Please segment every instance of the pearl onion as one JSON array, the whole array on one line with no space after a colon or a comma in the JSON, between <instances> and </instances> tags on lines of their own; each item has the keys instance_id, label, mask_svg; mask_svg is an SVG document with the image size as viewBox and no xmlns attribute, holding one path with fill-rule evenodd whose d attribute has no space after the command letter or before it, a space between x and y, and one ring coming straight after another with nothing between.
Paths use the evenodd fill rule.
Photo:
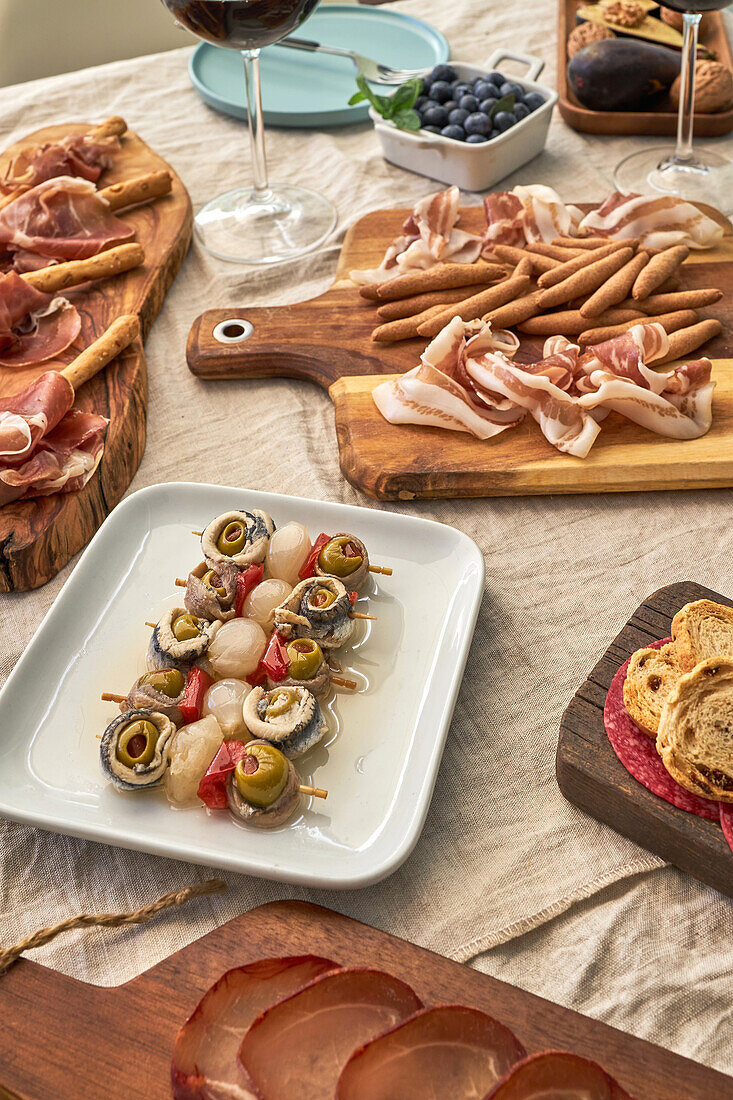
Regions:
<instances>
[{"instance_id":1,"label":"pearl onion","mask_svg":"<svg viewBox=\"0 0 733 1100\"><path fill-rule=\"evenodd\" d=\"M287 581L293 587L300 581L298 574L311 550L311 543L307 528L296 522L290 522L275 532L269 542L266 559L266 563L269 576Z\"/></svg>"},{"instance_id":2,"label":"pearl onion","mask_svg":"<svg viewBox=\"0 0 733 1100\"><path fill-rule=\"evenodd\" d=\"M243 606L243 615L255 620L267 631L271 631L274 624L273 610L285 601L292 591L292 586L286 581L275 578L263 581L252 590L245 599Z\"/></svg>"},{"instance_id":3,"label":"pearl onion","mask_svg":"<svg viewBox=\"0 0 733 1100\"><path fill-rule=\"evenodd\" d=\"M202 714L215 717L225 739L249 738L243 718L243 703L250 690L250 685L239 679L228 678L216 682L209 687L204 698Z\"/></svg>"},{"instance_id":4,"label":"pearl onion","mask_svg":"<svg viewBox=\"0 0 733 1100\"><path fill-rule=\"evenodd\" d=\"M211 666L218 676L244 679L256 669L265 649L267 638L261 626L252 619L236 618L220 625L205 654Z\"/></svg>"}]
</instances>

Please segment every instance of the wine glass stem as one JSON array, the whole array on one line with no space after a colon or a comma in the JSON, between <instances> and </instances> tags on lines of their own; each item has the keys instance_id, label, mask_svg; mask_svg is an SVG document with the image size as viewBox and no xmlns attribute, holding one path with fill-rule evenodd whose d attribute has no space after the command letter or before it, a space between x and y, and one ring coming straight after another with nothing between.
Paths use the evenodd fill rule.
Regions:
<instances>
[{"instance_id":1,"label":"wine glass stem","mask_svg":"<svg viewBox=\"0 0 733 1100\"><path fill-rule=\"evenodd\" d=\"M680 89L676 146L674 158L675 162L687 163L693 160L693 134L695 83L695 66L697 55L698 31L701 15L696 13L685 13L683 17L684 23L680 78Z\"/></svg>"},{"instance_id":2,"label":"wine glass stem","mask_svg":"<svg viewBox=\"0 0 733 1100\"><path fill-rule=\"evenodd\" d=\"M252 164L253 186L251 202L267 202L271 196L268 181L261 94L259 63L260 49L242 51L244 66Z\"/></svg>"}]
</instances>

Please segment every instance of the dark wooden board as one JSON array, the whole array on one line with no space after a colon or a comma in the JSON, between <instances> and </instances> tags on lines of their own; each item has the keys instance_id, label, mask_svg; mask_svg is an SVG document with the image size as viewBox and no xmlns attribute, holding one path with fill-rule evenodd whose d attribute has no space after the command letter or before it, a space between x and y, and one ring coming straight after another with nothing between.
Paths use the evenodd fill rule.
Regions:
<instances>
[{"instance_id":1,"label":"dark wooden board","mask_svg":"<svg viewBox=\"0 0 733 1100\"><path fill-rule=\"evenodd\" d=\"M729 897L733 898L733 854L718 824L681 810L654 795L634 779L618 760L606 735L603 716L606 694L615 673L634 651L670 634L672 616L686 603L705 598L733 607L733 600L693 582L680 582L660 589L648 597L635 612L574 696L562 719L556 758L557 781L565 797L601 821Z\"/></svg>"},{"instance_id":2,"label":"dark wooden board","mask_svg":"<svg viewBox=\"0 0 733 1100\"><path fill-rule=\"evenodd\" d=\"M361 299L347 275L351 269L377 267L389 242L399 234L408 210L378 210L365 216L346 233L334 285L318 298L289 306L208 310L194 321L188 338L187 357L190 370L200 378L295 378L310 381L328 389L333 402L342 473L352 484L378 500L583 492L647 491L651 489L720 487L733 484L733 362L733 278L733 236L730 231L718 249L692 255L685 265L685 281L689 286L720 285L726 297L701 315L720 317L724 331L701 351L713 357L716 383L713 429L701 440L683 441L664 439L611 413L589 457L584 460L561 454L547 442L531 418L494 440L479 441L466 434L425 427L388 425L375 407L370 394L383 378L415 367L426 342L423 338L381 345L370 339L376 322L374 307ZM218 324L240 318L254 325L253 333L241 343L221 344L213 335ZM461 209L461 226L479 234L486 225L482 206L472 206ZM525 338L517 358L521 363L541 354L542 340Z\"/></svg>"},{"instance_id":3,"label":"dark wooden board","mask_svg":"<svg viewBox=\"0 0 733 1100\"><path fill-rule=\"evenodd\" d=\"M139 340L79 391L76 406L110 418L102 460L94 476L82 491L11 504L0 509L0 592L31 590L47 582L85 545L125 492L142 458L146 440L147 372L142 344ZM112 320L125 313L138 313L145 340L189 247L193 225L190 199L183 184L172 168L137 136L129 131L122 139L122 147L113 166L100 177L100 187L162 169L172 172L172 193L148 205L118 212L118 216L136 229L136 240L145 248L145 265L124 274L63 292L78 308L82 317L82 330L77 342L58 360L66 363L106 330ZM89 131L90 124L55 125L35 132L0 155L0 175L8 161L23 147L57 139L67 134ZM0 397L19 391L51 365L47 363L21 370L0 368Z\"/></svg>"},{"instance_id":4,"label":"dark wooden board","mask_svg":"<svg viewBox=\"0 0 733 1100\"><path fill-rule=\"evenodd\" d=\"M577 131L595 134L646 135L677 135L677 113L666 94L651 111L598 111L583 107L570 89L567 77L567 37L576 25L576 10L585 5L585 0L558 0L558 43L557 72L558 106L565 122ZM733 59L722 13L717 11L705 13L699 38L700 44L706 46L727 68L733 68ZM694 132L696 137L723 136L733 130L733 107L726 110L709 114L695 113Z\"/></svg>"},{"instance_id":5,"label":"dark wooden board","mask_svg":"<svg viewBox=\"0 0 733 1100\"><path fill-rule=\"evenodd\" d=\"M733 1100L733 1079L708 1068L334 912L302 902L282 901L258 907L218 928L127 984L113 988L90 987L23 958L0 979L0 1017L3 1026L0 1047L0 1098L16 1100L100 1100L101 1096L136 1100L170 1100L170 1058L176 1033L207 988L227 969L265 956L310 953L327 956L344 965L380 967L410 983L426 1004L456 1002L482 1009L508 1025L530 1051L561 1048L599 1060L639 1100Z\"/></svg>"}]
</instances>

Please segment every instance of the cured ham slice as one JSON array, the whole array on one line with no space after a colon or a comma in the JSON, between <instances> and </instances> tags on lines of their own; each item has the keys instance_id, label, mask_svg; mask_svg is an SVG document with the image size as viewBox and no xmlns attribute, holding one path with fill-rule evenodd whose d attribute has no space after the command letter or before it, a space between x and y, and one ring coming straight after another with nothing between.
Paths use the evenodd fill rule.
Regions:
<instances>
[{"instance_id":1,"label":"cured ham slice","mask_svg":"<svg viewBox=\"0 0 733 1100\"><path fill-rule=\"evenodd\" d=\"M593 380L600 383L594 392L588 393L579 398L577 404L590 411L600 408L617 412L626 418L651 431L664 437L685 440L700 438L708 432L712 423L712 399L715 383L710 380L684 393L659 394L628 381L609 375L599 378L594 373Z\"/></svg>"},{"instance_id":2,"label":"cured ham slice","mask_svg":"<svg viewBox=\"0 0 733 1100\"><path fill-rule=\"evenodd\" d=\"M473 263L479 258L482 247L481 238L456 228L459 217L460 191L454 186L445 191L432 194L419 201L403 226L403 234L392 242L378 268L350 271L350 279L361 285L383 282L402 274L411 269L423 269L431 267L440 262Z\"/></svg>"},{"instance_id":3,"label":"cured ham slice","mask_svg":"<svg viewBox=\"0 0 733 1100\"><path fill-rule=\"evenodd\" d=\"M77 337L81 329L81 319L75 307L64 298L51 296L34 288L13 271L0 276L0 366L18 367L45 361L62 353Z\"/></svg>"},{"instance_id":4,"label":"cured ham slice","mask_svg":"<svg viewBox=\"0 0 733 1100\"><path fill-rule=\"evenodd\" d=\"M5 247L14 255L19 252L54 260L68 260L88 258L110 247L128 240L134 236L134 229L115 216L104 199L98 195L93 183L83 179L68 177L60 177L40 183L0 209L0 248Z\"/></svg>"},{"instance_id":5,"label":"cured ham slice","mask_svg":"<svg viewBox=\"0 0 733 1100\"><path fill-rule=\"evenodd\" d=\"M577 207L565 204L553 189L544 185L516 186L511 192L496 192L485 197L484 204L488 224L483 239L485 251L490 251L493 245L505 244L519 247L537 241L551 242L557 236L575 236L583 215Z\"/></svg>"},{"instance_id":6,"label":"cured ham slice","mask_svg":"<svg viewBox=\"0 0 733 1100\"><path fill-rule=\"evenodd\" d=\"M497 1083L527 1053L510 1030L486 1014L468 1007L449 1005L424 1010L364 1046L353 1054L342 1071L336 1090L336 1100L424 1100L455 1100L459 1098L480 1097Z\"/></svg>"},{"instance_id":7,"label":"cured ham slice","mask_svg":"<svg viewBox=\"0 0 733 1100\"><path fill-rule=\"evenodd\" d=\"M237 1050L246 1031L261 1012L306 985L321 974L338 969L337 963L321 957L308 955L266 959L227 971L206 993L177 1035L173 1052L171 1075L174 1100L255 1100L237 1062Z\"/></svg>"},{"instance_id":8,"label":"cured ham slice","mask_svg":"<svg viewBox=\"0 0 733 1100\"><path fill-rule=\"evenodd\" d=\"M564 1052L549 1052L530 1056L511 1070L507 1077L490 1091L484 1100L634 1100L631 1096L608 1074L597 1064L580 1056Z\"/></svg>"},{"instance_id":9,"label":"cured ham slice","mask_svg":"<svg viewBox=\"0 0 733 1100\"><path fill-rule=\"evenodd\" d=\"M727 804L720 802L720 822L724 836L732 851L733 851L733 805Z\"/></svg>"},{"instance_id":10,"label":"cured ham slice","mask_svg":"<svg viewBox=\"0 0 733 1100\"><path fill-rule=\"evenodd\" d=\"M256 1096L270 1100L322 1100L333 1097L341 1070L354 1050L407 1018L423 1006L409 985L387 974L369 969L346 969L319 977L298 992L265 1011L252 1025L242 1041L238 1056L246 1079Z\"/></svg>"},{"instance_id":11,"label":"cured ham slice","mask_svg":"<svg viewBox=\"0 0 733 1100\"><path fill-rule=\"evenodd\" d=\"M28 460L20 466L0 467L0 506L14 501L61 493L75 492L84 487L93 475L101 459L104 446L104 432L109 422L107 418L73 409L63 417L54 430L42 438Z\"/></svg>"},{"instance_id":12,"label":"cured ham slice","mask_svg":"<svg viewBox=\"0 0 733 1100\"><path fill-rule=\"evenodd\" d=\"M29 387L20 394L3 399L0 411L0 466L19 465L27 460L44 434L53 430L71 408L74 400L73 386L57 371L48 371L33 381Z\"/></svg>"},{"instance_id":13,"label":"cured ham slice","mask_svg":"<svg viewBox=\"0 0 733 1100\"><path fill-rule=\"evenodd\" d=\"M641 246L659 249L681 244L693 249L709 249L720 243L724 234L723 227L692 204L674 196L654 196L631 193L612 192L597 209L586 214L580 223L578 233L612 238L639 238Z\"/></svg>"},{"instance_id":14,"label":"cured ham slice","mask_svg":"<svg viewBox=\"0 0 733 1100\"><path fill-rule=\"evenodd\" d=\"M96 182L104 169L111 167L114 155L120 148L119 140L114 136L95 138L83 135L70 135L55 143L47 143L21 152L14 158L0 182L0 192L10 193L19 189L27 189L47 180L58 176L77 177Z\"/></svg>"}]
</instances>

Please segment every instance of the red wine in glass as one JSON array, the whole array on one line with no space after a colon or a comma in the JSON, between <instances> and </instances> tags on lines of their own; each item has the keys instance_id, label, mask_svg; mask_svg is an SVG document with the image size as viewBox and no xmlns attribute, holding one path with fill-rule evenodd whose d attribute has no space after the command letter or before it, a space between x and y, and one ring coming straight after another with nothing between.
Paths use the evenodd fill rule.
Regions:
<instances>
[{"instance_id":1,"label":"red wine in glass","mask_svg":"<svg viewBox=\"0 0 733 1100\"><path fill-rule=\"evenodd\" d=\"M278 41L292 33L313 12L319 0L165 0L166 5L182 26L197 36L215 45L242 50L259 49Z\"/></svg>"}]
</instances>

